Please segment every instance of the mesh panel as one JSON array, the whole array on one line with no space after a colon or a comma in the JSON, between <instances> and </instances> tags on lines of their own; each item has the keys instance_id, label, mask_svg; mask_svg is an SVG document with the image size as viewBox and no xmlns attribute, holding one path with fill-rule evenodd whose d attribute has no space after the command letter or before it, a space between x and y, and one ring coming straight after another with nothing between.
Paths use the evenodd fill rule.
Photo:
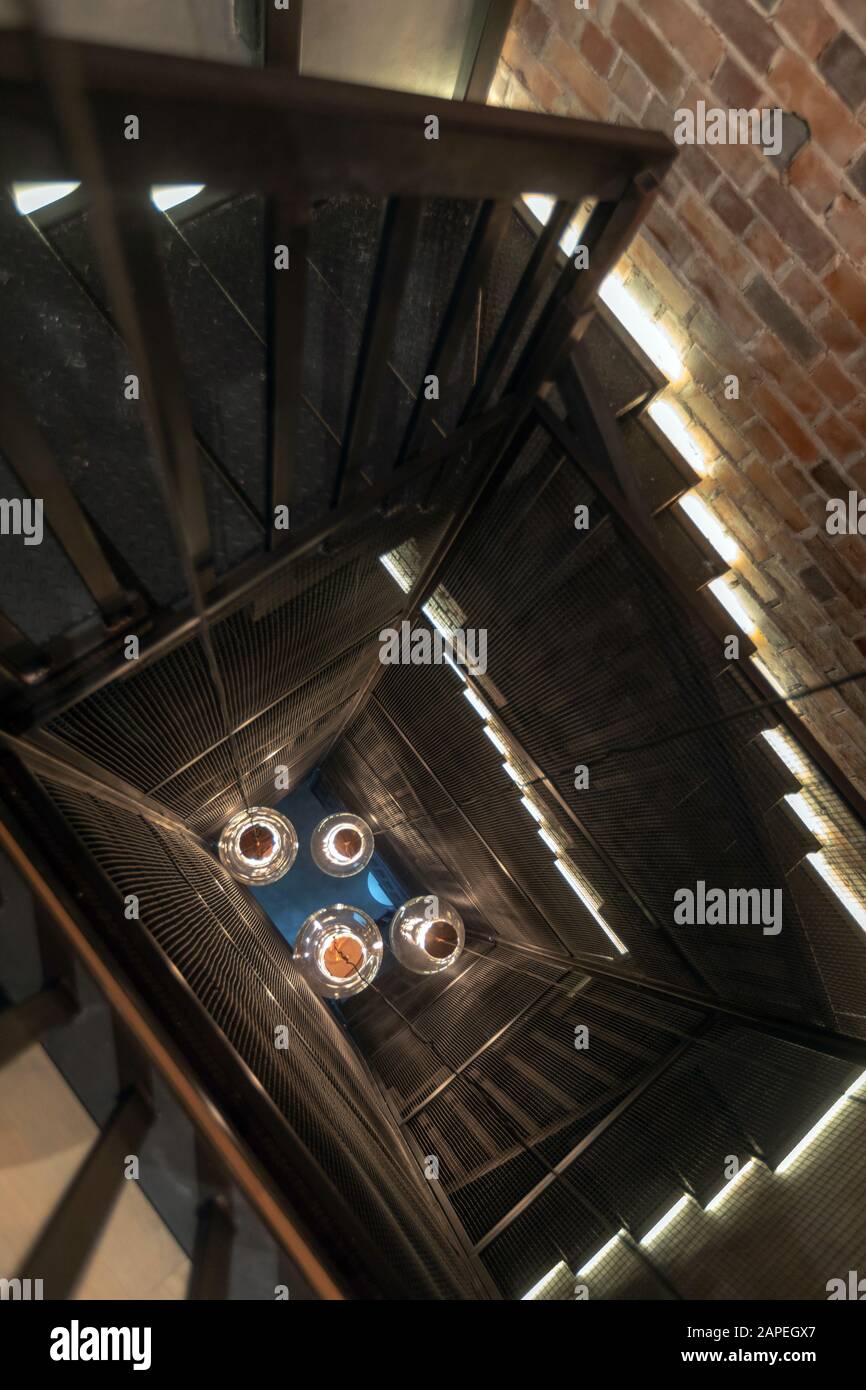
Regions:
<instances>
[{"instance_id":1,"label":"mesh panel","mask_svg":"<svg viewBox=\"0 0 866 1390\"><path fill-rule=\"evenodd\" d=\"M16 268L3 282L3 311L0 315L0 359L17 381L71 487L94 522L160 604L170 605L184 592L181 571L159 497L153 462L137 402L126 400L121 385L131 368L125 349L24 217L19 216L10 198L0 197L0 265ZM68 581L40 563L54 554L47 535L42 546L28 550L28 573L40 579L30 583L30 603L39 608L49 596L67 619L84 616L68 610L74 587L63 597ZM31 627L25 611L18 616L26 631Z\"/></svg>"},{"instance_id":2,"label":"mesh panel","mask_svg":"<svg viewBox=\"0 0 866 1390\"><path fill-rule=\"evenodd\" d=\"M423 517L397 516L343 535L339 551L310 558L273 577L211 627L214 649L226 692L229 720L237 732L231 747L200 642L195 639L140 668L82 700L47 724L49 731L136 786L155 794L199 831L212 829L243 803L235 772L236 759L249 797L272 788L275 765L288 764L293 779L312 766L326 741L335 733L348 702L371 668L379 629L396 619L401 597L377 557L412 532L421 558L429 554L446 522L438 509Z\"/></svg>"},{"instance_id":3,"label":"mesh panel","mask_svg":"<svg viewBox=\"0 0 866 1390\"><path fill-rule=\"evenodd\" d=\"M352 1048L341 1035L329 1011L296 976L288 947L253 899L191 840L167 835L145 821L60 786L46 787L119 894L136 893L140 904L140 924L124 923L127 932L146 931L155 939L256 1077L393 1269L409 1297L465 1295L472 1287L442 1223L422 1176L402 1146ZM285 1027L285 1046L274 1044L278 1027Z\"/></svg>"}]
</instances>

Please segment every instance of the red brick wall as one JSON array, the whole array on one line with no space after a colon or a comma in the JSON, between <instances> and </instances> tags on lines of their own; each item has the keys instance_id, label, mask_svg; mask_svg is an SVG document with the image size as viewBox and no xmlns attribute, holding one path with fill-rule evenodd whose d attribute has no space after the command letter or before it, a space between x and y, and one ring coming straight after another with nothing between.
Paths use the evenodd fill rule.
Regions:
<instances>
[{"instance_id":1,"label":"red brick wall","mask_svg":"<svg viewBox=\"0 0 866 1390\"><path fill-rule=\"evenodd\" d=\"M570 0L519 0L491 97L492 102L673 131L675 111L704 99L709 107L778 107L799 117L802 146L782 171L753 145L685 145L643 232L627 258L631 284L684 354L691 378L677 392L717 458L699 489L745 552L739 576L767 612L774 634L770 665L791 689L797 682L813 685L866 667L866 536L827 536L825 499L866 487L866 0L590 0L585 11ZM866 790L866 680L809 701L801 710L845 770ZM733 371L740 379L740 400L725 400L722 378Z\"/></svg>"}]
</instances>

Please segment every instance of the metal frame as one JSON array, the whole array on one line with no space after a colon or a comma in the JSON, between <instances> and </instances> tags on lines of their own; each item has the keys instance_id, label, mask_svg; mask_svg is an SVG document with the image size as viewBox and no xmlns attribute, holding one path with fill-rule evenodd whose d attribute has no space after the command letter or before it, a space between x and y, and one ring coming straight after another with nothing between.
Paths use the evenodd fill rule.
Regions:
<instances>
[{"instance_id":1,"label":"metal frame","mask_svg":"<svg viewBox=\"0 0 866 1390\"><path fill-rule=\"evenodd\" d=\"M302 388L306 260L310 207L305 199L282 194L270 198L267 203L265 248L267 324L268 522L271 549L286 539L286 532L275 528L276 507L291 506L293 499L293 474ZM266 67L296 77L300 67L304 0L298 0L287 9L277 10L273 5L265 6L264 56ZM284 269L275 269L275 247L286 245L290 264Z\"/></svg>"},{"instance_id":2,"label":"metal frame","mask_svg":"<svg viewBox=\"0 0 866 1390\"><path fill-rule=\"evenodd\" d=\"M45 908L118 1017L173 1092L225 1172L241 1188L247 1201L322 1298L346 1297L352 1280L364 1282L360 1296L379 1296L392 1286L393 1275L356 1217L247 1066L147 929L123 924L130 937L127 960L121 961L109 945L121 918L116 891L18 757L0 752L0 845ZM158 974L164 991L173 999L167 1033L145 1003L150 974ZM289 1191L277 1187L268 1173L268 1159L278 1151L295 1171ZM197 1074L194 1049L207 1056L209 1068L206 1078ZM70 862L75 865L74 896L63 885ZM332 1263L326 1268L318 1241L327 1241ZM309 1222L316 1225L316 1244L310 1236ZM230 1083L223 1092L219 1085L228 1075ZM87 917L82 916L81 901L87 901ZM295 1213L303 1206L304 1222Z\"/></svg>"},{"instance_id":3,"label":"metal frame","mask_svg":"<svg viewBox=\"0 0 866 1390\"><path fill-rule=\"evenodd\" d=\"M140 188L156 182L208 182L222 188L290 194L301 188L310 199L351 190L372 195L516 199L526 188L542 188L575 200L590 194L617 199L637 172L651 168L659 179L674 159L674 149L664 136L642 130L404 94L211 62L54 39L55 51L78 69L98 130L122 132L125 113L134 110L149 138L130 143L117 136L105 150L105 173L115 186ZM15 137L0 156L0 181L64 179L74 166L56 148L37 62L26 30L0 33L0 77ZM429 113L441 116L440 141L424 139L424 122Z\"/></svg>"},{"instance_id":4,"label":"metal frame","mask_svg":"<svg viewBox=\"0 0 866 1390\"><path fill-rule=\"evenodd\" d=\"M381 230L378 253L373 271L370 294L342 444L340 460L333 496L333 506L338 507L346 490L353 491L359 479L364 450L372 427L377 394L386 372L389 351L394 337L401 300L409 271L421 216L421 202L416 199L390 199L386 207Z\"/></svg>"},{"instance_id":5,"label":"metal frame","mask_svg":"<svg viewBox=\"0 0 866 1390\"><path fill-rule=\"evenodd\" d=\"M504 41L512 20L516 0L475 0L469 29L453 94L453 100L469 101L482 103L486 102L495 75Z\"/></svg>"},{"instance_id":6,"label":"metal frame","mask_svg":"<svg viewBox=\"0 0 866 1390\"><path fill-rule=\"evenodd\" d=\"M862 1068L866 1066L866 1039L821 1028L814 1024L800 1023L778 1016L758 1014L728 1003L717 996L706 995L642 975L636 975L599 963L599 958L576 952L572 957L562 957L544 948L502 941L508 948L528 957L534 957L543 963L621 985L638 994L648 994L660 999L735 1020L754 1030L819 1051ZM498 938L470 932L475 940L498 943Z\"/></svg>"},{"instance_id":7,"label":"metal frame","mask_svg":"<svg viewBox=\"0 0 866 1390\"><path fill-rule=\"evenodd\" d=\"M441 388L445 385L477 302L480 287L489 275L495 253L506 229L511 210L510 202L487 200L481 204L473 230L428 360L415 393L415 400L398 454L395 467L400 467L404 459L423 442L435 412L435 403L426 396L423 383L429 376L437 376Z\"/></svg>"},{"instance_id":8,"label":"metal frame","mask_svg":"<svg viewBox=\"0 0 866 1390\"><path fill-rule=\"evenodd\" d=\"M481 107L513 5L509 0L480 2L456 89L463 105L298 77L301 7L298 0L290 13L268 11L264 71L0 32L0 81L15 131L14 155L0 155L0 178L59 178L70 161L89 188L96 239L117 322L136 364L187 583L188 603L180 613L156 615L136 669L197 636L201 640L234 755L239 790L246 794L223 683L210 626L321 545L386 505L392 512L406 488L437 469L437 498L451 518L402 603L396 621L414 617L436 587L467 526L481 516L543 415L542 397L591 319L596 292L644 217L675 151L662 135ZM270 552L215 581L199 459L154 232L156 218L141 192L150 182L194 181L267 194L268 534ZM435 413L419 388L392 475L374 488L364 477L365 454L424 199L434 196L480 199L480 212L424 372L447 377L517 196L528 187L548 189L559 198L450 435L425 448ZM293 457L301 395L306 229L314 199L348 190L387 198L329 516L288 538L273 528L273 507L293 501ZM180 821L153 800L42 736L26 741L2 739L30 767L188 835ZM51 676L35 701L18 699L16 728L29 729L130 671L113 645ZM599 199L582 240L591 252L589 270L567 263L494 408L489 407L558 255L558 238L579 202L590 193ZM76 515L77 534L66 539L110 612L114 597ZM325 758L373 690L383 670L377 653L322 753ZM128 110L136 111L148 138L125 143L118 133ZM274 270L273 245L289 245L289 272ZM440 118L440 141L424 140L424 123L431 111ZM43 78L67 149L58 155ZM456 480L457 461L471 445L470 482ZM306 1155L297 1158L305 1192L316 1188ZM560 969L605 974L572 956ZM256 1123L267 1130L266 1099L257 1100ZM528 1012L523 1008L475 1057ZM106 887L89 867L98 898ZM200 1006L185 1002L204 1030Z\"/></svg>"},{"instance_id":9,"label":"metal frame","mask_svg":"<svg viewBox=\"0 0 866 1390\"><path fill-rule=\"evenodd\" d=\"M183 158L212 157L196 164L195 176L238 188L254 186L271 194L270 231L290 244L289 272L270 271L268 300L269 506L292 503L291 460L299 402L303 333L303 231L312 197L347 187L393 195L383 228L334 495L338 515L309 536L331 534L358 514L338 512L344 493L358 490L372 503L375 490L363 488L363 454L377 388L391 339L420 207L415 194L489 195L437 338L432 365L446 371L508 215L508 201L526 185L546 182L563 193L554 224L528 269L458 428L444 444L442 461L456 456L543 283L555 246L553 234L566 209L589 190L631 202L634 174L650 173L653 184L674 157L665 137L582 122L493 110L475 105L483 72L492 75L496 36L503 33L511 6L498 1L479 6L469 48L475 45L464 105L297 77L302 7L268 13L264 71L62 41L37 33L5 31L0 35L0 77L15 133L15 177L58 168L50 109L58 120L67 150L90 190L93 223L118 322L136 361L187 576L193 617L156 615L146 652L160 652L200 632L216 690L222 684L207 634L216 595L237 597L267 574L267 563L246 567L215 586L195 437L181 388L179 362L154 241L154 215L141 198L117 192L149 183L151 157L159 164L159 179L176 178L177 128L185 130ZM81 661L74 647L59 655L34 711L37 721L123 670L95 650ZM400 454L402 483L411 481L407 458L429 415L420 392ZM117 137L116 104L136 110L148 131L148 139L130 143ZM273 530L273 513L266 520L270 544L282 556L297 558L308 546ZM440 116L449 156L422 132L431 105ZM526 413L529 390L512 402L515 424ZM20 673L21 643L6 664L10 677ZM26 728L31 700L19 700L18 729ZM580 284L583 305L591 300L592 273ZM27 652L33 682L45 669ZM497 451L492 449L490 477L497 478ZM53 102L43 102L42 80L46 78ZM444 559L461 523L439 552ZM646 211L650 185L637 202Z\"/></svg>"},{"instance_id":10,"label":"metal frame","mask_svg":"<svg viewBox=\"0 0 866 1390\"><path fill-rule=\"evenodd\" d=\"M490 1228L474 1247L479 1254L500 1235L543 1191L560 1178L568 1182L567 1171L575 1159L582 1153L643 1095L650 1086L683 1056L705 1025L699 1024L694 1032L668 1051L647 1069L630 1088L625 1096L612 1107L591 1131L560 1160L551 1165L534 1146L531 1139L526 1139L526 1145L548 1169L547 1174L525 1193L521 1199ZM575 1198L583 1205L587 1205L585 1196L577 1189L571 1188Z\"/></svg>"},{"instance_id":11,"label":"metal frame","mask_svg":"<svg viewBox=\"0 0 866 1390\"><path fill-rule=\"evenodd\" d=\"M108 627L116 627L131 615L132 599L114 572L83 509L66 481L38 424L31 416L24 402L4 373L0 372L0 447L31 498L44 499L45 519L97 604Z\"/></svg>"},{"instance_id":12,"label":"metal frame","mask_svg":"<svg viewBox=\"0 0 866 1390\"><path fill-rule=\"evenodd\" d=\"M353 498L349 498L324 518L294 532L292 538L275 553L254 557L217 581L202 600L201 612L159 614L140 629L141 639L140 654L135 671L163 656L200 632L204 621L215 622L248 599L252 599L261 586L290 571L297 561L315 553L369 517L382 517L381 504L396 487L389 478ZM73 704L132 671L122 654L122 643L118 639L73 667L52 672L46 660L39 660L23 634L18 634L18 663L28 649L33 651L34 675L30 683L41 687L29 698L7 703L5 714L10 730L20 733L50 720ZM400 476L399 487L409 487L474 442L494 432L508 417L514 404L508 397L409 461Z\"/></svg>"},{"instance_id":13,"label":"metal frame","mask_svg":"<svg viewBox=\"0 0 866 1390\"><path fill-rule=\"evenodd\" d=\"M652 520L643 508L644 516L633 507L616 472L606 467L601 449L579 439L568 422L562 421L542 399L534 405L535 416L551 437L586 475L654 570L660 581L680 606L719 641L720 653L731 622L683 578L675 562L665 554L652 526ZM747 683L761 698L756 704L772 706L782 721L860 821L866 821L866 800L783 697L778 694L748 659L757 649L743 633L735 665ZM584 414L588 416L598 410L594 397L586 391L585 383L575 383L573 378L572 391L583 390ZM742 715L747 716L755 706L745 706ZM621 459L620 468L628 469L627 461ZM600 427L596 439L602 438Z\"/></svg>"}]
</instances>

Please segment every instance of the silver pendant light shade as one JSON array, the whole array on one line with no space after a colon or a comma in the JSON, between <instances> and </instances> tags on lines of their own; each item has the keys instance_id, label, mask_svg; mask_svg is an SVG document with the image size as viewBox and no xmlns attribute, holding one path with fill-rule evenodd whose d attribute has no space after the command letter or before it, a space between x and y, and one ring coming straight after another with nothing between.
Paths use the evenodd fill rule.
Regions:
<instances>
[{"instance_id":1,"label":"silver pendant light shade","mask_svg":"<svg viewBox=\"0 0 866 1390\"><path fill-rule=\"evenodd\" d=\"M465 938L464 924L459 914L450 904L434 895L427 895L409 900L400 907L393 917L390 928L390 944L395 955L402 965L414 973L433 974L446 969L456 961L463 949Z\"/></svg>"},{"instance_id":2,"label":"silver pendant light shade","mask_svg":"<svg viewBox=\"0 0 866 1390\"><path fill-rule=\"evenodd\" d=\"M298 838L293 825L285 816L268 807L257 807L235 813L226 823L221 833L218 847L220 860L235 879L250 884L267 884L279 880L294 864L298 849Z\"/></svg>"},{"instance_id":3,"label":"silver pendant light shade","mask_svg":"<svg viewBox=\"0 0 866 1390\"><path fill-rule=\"evenodd\" d=\"M365 989L375 977L381 964L383 953L382 937L376 924L365 912L343 904L335 904L311 914L302 925L293 948L294 964L313 992L322 997L336 999L348 997Z\"/></svg>"},{"instance_id":4,"label":"silver pendant light shade","mask_svg":"<svg viewBox=\"0 0 866 1390\"><path fill-rule=\"evenodd\" d=\"M359 816L343 812L326 817L318 824L313 833L310 846L313 859L319 869L333 877L347 877L363 870L371 859L374 849L374 836L368 824Z\"/></svg>"}]
</instances>

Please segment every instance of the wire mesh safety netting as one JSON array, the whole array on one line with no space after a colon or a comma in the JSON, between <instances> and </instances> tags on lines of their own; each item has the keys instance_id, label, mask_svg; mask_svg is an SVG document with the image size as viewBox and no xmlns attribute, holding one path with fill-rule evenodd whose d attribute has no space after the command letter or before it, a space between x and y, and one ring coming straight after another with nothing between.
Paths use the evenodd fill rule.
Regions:
<instances>
[{"instance_id":1,"label":"wire mesh safety netting","mask_svg":"<svg viewBox=\"0 0 866 1390\"><path fill-rule=\"evenodd\" d=\"M815 1131L814 1150L830 1165L851 1163L834 1115L841 1110L852 1125L864 1105L857 1095L845 1096L862 1074L853 1064L718 1017L570 972L545 975L509 946L498 944L450 981L424 981L395 1009L386 976L377 994L345 1005L351 1030L428 1164L435 1158L443 1190L504 1296L545 1298L575 1298L575 1278L613 1238L620 1234L616 1278L590 1285L592 1297L824 1297L810 1272L861 1255L861 1222L853 1215L847 1234L833 1204L857 1184L856 1172L831 1181L832 1197L805 1182L792 1193L786 1160ZM729 1249L721 1214L733 1211L737 1191L756 1192L752 1174L760 1169L786 1216L729 1250L728 1268L703 1262L702 1240ZM677 1271L657 1266L656 1252L668 1252L665 1218L678 1203L694 1213L695 1246L681 1249ZM750 1270L748 1252L757 1241L770 1241L760 1278ZM841 1147L835 1157L819 1131L828 1112ZM771 1262L787 1267L780 1292L767 1278ZM791 1174L813 1159L813 1146L807 1143ZM821 1227L831 1210L834 1216L825 1240Z\"/></svg>"},{"instance_id":2,"label":"wire mesh safety netting","mask_svg":"<svg viewBox=\"0 0 866 1390\"><path fill-rule=\"evenodd\" d=\"M47 779L42 784L114 891L116 921L107 944L137 973L148 968L142 933L157 945L264 1090L286 1123L281 1141L267 1154L273 1176L294 1191L293 1163L298 1151L313 1159L326 1183L319 1199L332 1222L346 1221L346 1239L370 1243L356 1252L373 1287L380 1277L384 1295L389 1279L409 1297L471 1297L478 1288L422 1177L382 1104L372 1080L329 1009L309 991L294 969L289 948L257 903L191 838L169 832L141 817ZM223 1101L231 1094L219 1050L194 1027L183 1028L183 1050L201 1064L210 1086L224 1086ZM164 972L148 971L153 1002L176 1028L184 1020ZM138 899L139 919L128 920L123 909L130 893ZM392 1273L382 1275L383 1259Z\"/></svg>"}]
</instances>

